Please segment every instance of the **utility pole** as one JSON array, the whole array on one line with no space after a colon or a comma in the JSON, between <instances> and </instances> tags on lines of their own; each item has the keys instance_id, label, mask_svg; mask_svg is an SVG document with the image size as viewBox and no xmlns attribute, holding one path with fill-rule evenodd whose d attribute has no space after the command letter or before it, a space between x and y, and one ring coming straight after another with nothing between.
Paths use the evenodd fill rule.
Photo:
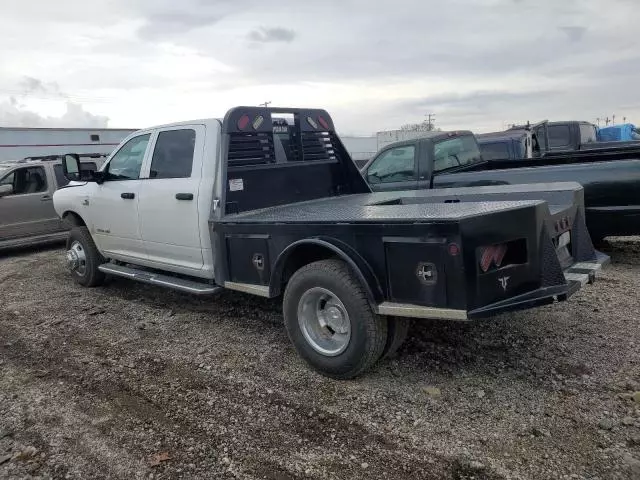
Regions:
<instances>
[{"instance_id":1,"label":"utility pole","mask_svg":"<svg viewBox=\"0 0 640 480\"><path fill-rule=\"evenodd\" d=\"M263 103L259 104L259 106L268 107L268 105L272 103L271 101L266 101Z\"/></svg>"},{"instance_id":2,"label":"utility pole","mask_svg":"<svg viewBox=\"0 0 640 480\"><path fill-rule=\"evenodd\" d=\"M432 131L434 127L435 119L435 114L429 113L425 115L427 118L427 127L429 131Z\"/></svg>"},{"instance_id":3,"label":"utility pole","mask_svg":"<svg viewBox=\"0 0 640 480\"><path fill-rule=\"evenodd\" d=\"M613 114L612 117L612 125L615 125L615 114Z\"/></svg>"},{"instance_id":4,"label":"utility pole","mask_svg":"<svg viewBox=\"0 0 640 480\"><path fill-rule=\"evenodd\" d=\"M605 125L608 126L610 121L609 117L607 116L605 119Z\"/></svg>"},{"instance_id":5,"label":"utility pole","mask_svg":"<svg viewBox=\"0 0 640 480\"><path fill-rule=\"evenodd\" d=\"M600 127L600 120L602 120L598 117L597 119L596 117L597 126Z\"/></svg>"}]
</instances>

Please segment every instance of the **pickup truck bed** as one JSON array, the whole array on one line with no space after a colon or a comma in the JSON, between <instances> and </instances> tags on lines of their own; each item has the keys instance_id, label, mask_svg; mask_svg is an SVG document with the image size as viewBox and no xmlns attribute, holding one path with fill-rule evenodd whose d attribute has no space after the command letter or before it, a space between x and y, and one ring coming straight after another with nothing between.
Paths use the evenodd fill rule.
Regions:
<instances>
[{"instance_id":1,"label":"pickup truck bed","mask_svg":"<svg viewBox=\"0 0 640 480\"><path fill-rule=\"evenodd\" d=\"M627 159L598 161L594 158L580 163L559 159L551 161L544 159L508 162L496 161L457 171L436 175L433 179L433 188L447 188L465 186L523 184L576 181L580 183L584 189L586 220L587 226L592 237L597 240L603 237L613 235L637 235L640 231L640 198L637 191L640 186L640 153L637 158Z\"/></svg>"}]
</instances>

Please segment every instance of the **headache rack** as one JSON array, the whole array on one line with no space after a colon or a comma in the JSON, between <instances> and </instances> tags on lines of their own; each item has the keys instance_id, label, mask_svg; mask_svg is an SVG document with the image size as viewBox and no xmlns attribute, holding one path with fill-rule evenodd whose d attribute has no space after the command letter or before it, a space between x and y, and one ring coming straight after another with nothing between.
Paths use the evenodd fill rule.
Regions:
<instances>
[{"instance_id":1,"label":"headache rack","mask_svg":"<svg viewBox=\"0 0 640 480\"><path fill-rule=\"evenodd\" d=\"M254 209L352 193L369 193L370 189L362 177L335 131L332 119L325 110L316 109L251 107L237 107L226 113L222 126L224 169L223 176L227 181L224 191L225 213L236 213Z\"/></svg>"},{"instance_id":2,"label":"headache rack","mask_svg":"<svg viewBox=\"0 0 640 480\"><path fill-rule=\"evenodd\" d=\"M241 167L279 163L300 162L315 162L320 161L337 162L340 156L339 139L335 133L331 119L324 110L313 110L246 107L240 107L229 112L225 118L223 132L228 135L228 148L227 159L229 167Z\"/></svg>"}]
</instances>

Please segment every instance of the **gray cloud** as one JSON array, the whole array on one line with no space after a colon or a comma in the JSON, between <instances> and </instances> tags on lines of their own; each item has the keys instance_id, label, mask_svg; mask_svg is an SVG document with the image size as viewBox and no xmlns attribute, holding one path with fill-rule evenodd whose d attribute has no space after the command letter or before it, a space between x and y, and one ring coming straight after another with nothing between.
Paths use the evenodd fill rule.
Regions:
<instances>
[{"instance_id":1,"label":"gray cloud","mask_svg":"<svg viewBox=\"0 0 640 480\"><path fill-rule=\"evenodd\" d=\"M10 97L9 101L0 102L0 126L13 127L84 127L107 128L109 120L108 117L92 114L84 110L83 106L70 101L66 103L66 110L64 114L59 117L47 116L43 116L35 112L28 109L23 105L14 97Z\"/></svg>"},{"instance_id":2,"label":"gray cloud","mask_svg":"<svg viewBox=\"0 0 640 480\"><path fill-rule=\"evenodd\" d=\"M296 35L295 30L279 27L260 27L249 32L248 39L254 42L264 43L281 42L290 43L295 39Z\"/></svg>"},{"instance_id":3,"label":"gray cloud","mask_svg":"<svg viewBox=\"0 0 640 480\"><path fill-rule=\"evenodd\" d=\"M139 30L140 37L156 40L167 39L172 36L186 33L194 29L213 25L220 21L224 16L220 13L201 11L196 12L183 11L163 12L153 13L148 16L145 24Z\"/></svg>"},{"instance_id":4,"label":"gray cloud","mask_svg":"<svg viewBox=\"0 0 640 480\"><path fill-rule=\"evenodd\" d=\"M564 32L571 41L574 42L582 40L587 30L587 28L579 26L563 26L558 28L563 32Z\"/></svg>"},{"instance_id":5,"label":"gray cloud","mask_svg":"<svg viewBox=\"0 0 640 480\"><path fill-rule=\"evenodd\" d=\"M19 86L21 90L21 95L26 96L34 94L65 98L66 96L61 90L57 82L44 82L43 80L29 76L24 76L19 83Z\"/></svg>"}]
</instances>

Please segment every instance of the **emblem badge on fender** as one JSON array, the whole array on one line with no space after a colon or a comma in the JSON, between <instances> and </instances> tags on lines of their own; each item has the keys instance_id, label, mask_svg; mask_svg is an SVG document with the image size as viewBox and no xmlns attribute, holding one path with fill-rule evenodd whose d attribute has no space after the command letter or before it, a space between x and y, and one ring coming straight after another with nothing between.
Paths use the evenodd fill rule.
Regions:
<instances>
[{"instance_id":1,"label":"emblem badge on fender","mask_svg":"<svg viewBox=\"0 0 640 480\"><path fill-rule=\"evenodd\" d=\"M507 276L504 277L501 277L498 279L501 286L505 292L506 292L508 284L508 280L511 278Z\"/></svg>"}]
</instances>

